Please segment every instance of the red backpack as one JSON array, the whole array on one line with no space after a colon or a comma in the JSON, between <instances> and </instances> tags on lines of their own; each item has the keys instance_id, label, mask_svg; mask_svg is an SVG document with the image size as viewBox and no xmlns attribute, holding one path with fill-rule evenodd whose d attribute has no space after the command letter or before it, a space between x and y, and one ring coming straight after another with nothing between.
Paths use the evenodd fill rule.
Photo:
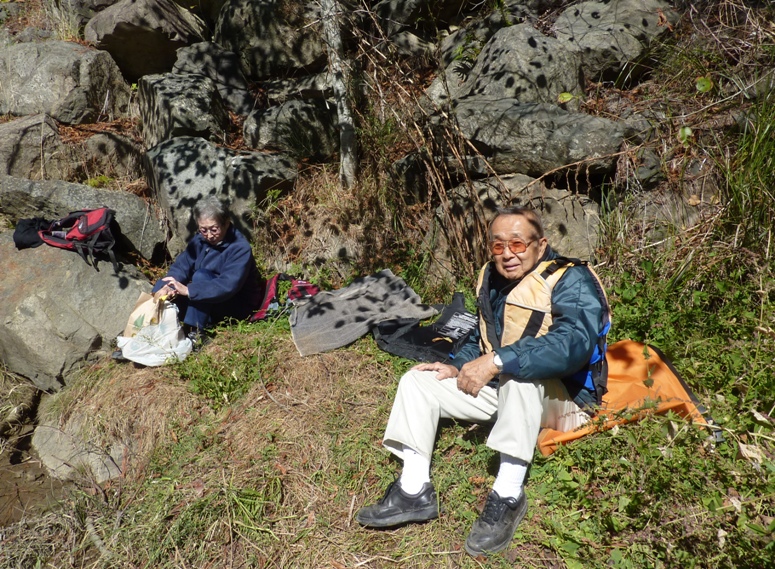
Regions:
<instances>
[{"instance_id":1,"label":"red backpack","mask_svg":"<svg viewBox=\"0 0 775 569\"><path fill-rule=\"evenodd\" d=\"M252 322L263 320L273 313L279 312L281 303L277 296L278 288L278 281L291 281L291 286L287 293L287 300L285 304L291 305L310 298L320 291L319 287L306 281L290 276L284 273L276 273L266 281L263 299L259 309L248 319Z\"/></svg>"},{"instance_id":2,"label":"red backpack","mask_svg":"<svg viewBox=\"0 0 775 569\"><path fill-rule=\"evenodd\" d=\"M108 255L113 265L115 272L118 273L118 265L113 250L116 241L110 227L115 224L114 218L115 211L106 207L92 209L86 209L73 212L58 220L53 221L48 228L37 232L44 243L52 246L75 251L89 264L98 270L95 254L103 253Z\"/></svg>"}]
</instances>

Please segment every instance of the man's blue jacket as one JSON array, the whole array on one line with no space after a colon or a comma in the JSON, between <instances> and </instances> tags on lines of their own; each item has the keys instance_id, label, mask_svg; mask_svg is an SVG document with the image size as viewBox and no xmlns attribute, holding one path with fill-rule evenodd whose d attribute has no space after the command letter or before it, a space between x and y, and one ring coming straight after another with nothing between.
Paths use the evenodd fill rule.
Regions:
<instances>
[{"instance_id":1,"label":"man's blue jacket","mask_svg":"<svg viewBox=\"0 0 775 569\"><path fill-rule=\"evenodd\" d=\"M503 372L519 380L535 380L567 377L586 366L590 360L603 326L605 310L591 273L584 266L574 266L569 268L556 285L552 294L552 324L547 333L539 338L526 337L512 344L494 348L503 361ZM508 293L518 281L509 281L497 273L492 265L490 283L483 283L483 288L487 287L494 317L493 324L498 338L502 338L504 307ZM459 369L466 363L482 355L479 342L479 330L477 327L451 363ZM548 246L547 250L540 262L560 257Z\"/></svg>"}]
</instances>

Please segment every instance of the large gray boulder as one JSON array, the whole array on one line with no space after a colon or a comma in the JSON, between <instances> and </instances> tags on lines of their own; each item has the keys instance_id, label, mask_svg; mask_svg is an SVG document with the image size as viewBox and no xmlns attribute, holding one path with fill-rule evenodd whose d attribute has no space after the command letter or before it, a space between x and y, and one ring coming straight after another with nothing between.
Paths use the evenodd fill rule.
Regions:
<instances>
[{"instance_id":1,"label":"large gray boulder","mask_svg":"<svg viewBox=\"0 0 775 569\"><path fill-rule=\"evenodd\" d=\"M202 406L196 395L189 392L183 382L168 381L150 369L136 369L128 365L119 380L82 375L68 389L52 394L42 394L38 408L38 425L32 438L32 447L51 476L60 479L88 480L100 483L119 475L129 479L141 472L161 440L169 433L170 426L184 417L196 413Z\"/></svg>"},{"instance_id":2,"label":"large gray boulder","mask_svg":"<svg viewBox=\"0 0 775 569\"><path fill-rule=\"evenodd\" d=\"M141 78L139 82L139 105L143 138L147 148L151 148L168 139L183 136L201 137L216 142L223 142L229 122L228 112L214 82L204 75L181 75L169 73L160 75L149 75Z\"/></svg>"},{"instance_id":3,"label":"large gray boulder","mask_svg":"<svg viewBox=\"0 0 775 569\"><path fill-rule=\"evenodd\" d=\"M0 124L0 173L20 177L35 179L65 179L70 173L66 152L66 146L61 140L57 123L47 115L39 114L25 117Z\"/></svg>"},{"instance_id":4,"label":"large gray boulder","mask_svg":"<svg viewBox=\"0 0 775 569\"><path fill-rule=\"evenodd\" d=\"M284 192L291 188L297 174L296 162L284 154L238 153L214 145L202 138L190 137L178 137L162 143L148 151L146 155L147 178L170 222L172 233L168 246L169 251L174 257L184 249L187 242L198 229L191 210L198 200L210 194L229 200L235 225L247 236L252 236L255 210L263 205L271 192Z\"/></svg>"},{"instance_id":5,"label":"large gray boulder","mask_svg":"<svg viewBox=\"0 0 775 569\"><path fill-rule=\"evenodd\" d=\"M240 115L247 115L255 108L255 100L249 91L247 82L241 70L238 56L234 53L225 50L213 42L201 42L178 50L177 59L173 68L173 74L193 74L205 76L214 82L221 97L231 110Z\"/></svg>"},{"instance_id":6,"label":"large gray boulder","mask_svg":"<svg viewBox=\"0 0 775 569\"><path fill-rule=\"evenodd\" d=\"M97 13L118 2L120 0L57 0L48 5L52 13L53 17L61 21L71 21L77 26L82 27Z\"/></svg>"},{"instance_id":7,"label":"large gray boulder","mask_svg":"<svg viewBox=\"0 0 775 569\"><path fill-rule=\"evenodd\" d=\"M175 63L177 49L207 39L207 28L202 20L172 0L122 0L97 14L88 23L84 31L85 39L111 54L128 81L135 83L141 76L169 72Z\"/></svg>"},{"instance_id":8,"label":"large gray boulder","mask_svg":"<svg viewBox=\"0 0 775 569\"><path fill-rule=\"evenodd\" d=\"M572 164L577 164L582 171L597 172L610 172L615 164L616 154L629 131L624 125L604 118L564 110L554 105L538 103L522 104L512 99L504 99L492 101L471 97L459 103L454 112L456 123L460 133L475 146L489 162L496 173L501 174L519 173L536 176Z\"/></svg>"},{"instance_id":9,"label":"large gray boulder","mask_svg":"<svg viewBox=\"0 0 775 569\"><path fill-rule=\"evenodd\" d=\"M121 180L136 180L142 176L142 147L132 139L113 132L105 131L93 135L78 143L69 145L68 150L69 159L68 164L75 169L75 175L77 179L89 181L102 176L112 179Z\"/></svg>"},{"instance_id":10,"label":"large gray boulder","mask_svg":"<svg viewBox=\"0 0 775 569\"><path fill-rule=\"evenodd\" d=\"M277 106L251 113L246 119L243 129L245 142L251 147L258 149L272 149L279 150L298 158L309 158L315 161L325 161L339 150L339 132L337 126L337 112L335 104L322 99L308 101L292 100Z\"/></svg>"},{"instance_id":11,"label":"large gray boulder","mask_svg":"<svg viewBox=\"0 0 775 569\"><path fill-rule=\"evenodd\" d=\"M166 233L154 208L138 196L125 192L94 188L88 186L60 181L35 181L7 176L0 176L0 213L7 215L14 221L24 218L41 217L45 219L57 219L73 211L88 208L107 206L116 211L116 220L123 236L129 242L124 244L135 250L147 259L158 258L163 252ZM117 246L120 252L122 243Z\"/></svg>"},{"instance_id":12,"label":"large gray boulder","mask_svg":"<svg viewBox=\"0 0 775 569\"><path fill-rule=\"evenodd\" d=\"M77 412L67 418L66 424L62 425L56 416L45 417L36 427L32 439L32 446L51 477L60 480L83 480L84 476L94 480L98 485L122 475L121 466L132 450L132 439L114 440L107 447L103 448L84 438L82 433L92 426L93 419L83 412Z\"/></svg>"},{"instance_id":13,"label":"large gray boulder","mask_svg":"<svg viewBox=\"0 0 775 569\"><path fill-rule=\"evenodd\" d=\"M58 41L48 41L41 43L21 43L0 48L0 114L29 115L44 113L62 123L75 124L109 120L126 116L130 97L130 89L122 77L116 64L108 53L73 43Z\"/></svg>"},{"instance_id":14,"label":"large gray boulder","mask_svg":"<svg viewBox=\"0 0 775 569\"><path fill-rule=\"evenodd\" d=\"M491 175L492 171L488 166L485 159L477 155L469 156L443 155L431 156L425 149L409 154L394 162L388 171L394 186L403 193L402 199L408 204L420 203L427 199L429 192L433 192L431 181L438 181L438 176L442 176L446 185L456 185L464 180L485 178Z\"/></svg>"},{"instance_id":15,"label":"large gray boulder","mask_svg":"<svg viewBox=\"0 0 775 569\"><path fill-rule=\"evenodd\" d=\"M258 2L251 0L229 0L221 10L214 33L214 41L229 51L239 54L243 71L248 79L257 81L274 76L280 76L302 71L309 73L319 71L325 63L326 59L320 21L319 7L316 3L299 0L269 0Z\"/></svg>"},{"instance_id":16,"label":"large gray boulder","mask_svg":"<svg viewBox=\"0 0 775 569\"><path fill-rule=\"evenodd\" d=\"M140 293L150 291L150 283L131 266L126 266L116 275L109 263L101 263L99 272L84 262L76 253L48 246L19 250L15 248L10 230L0 233L0 256L3 260L3 269L0 276L0 359L9 370L30 379L38 388L47 391L58 391L85 362L94 357L105 357L111 341L122 331Z\"/></svg>"},{"instance_id":17,"label":"large gray boulder","mask_svg":"<svg viewBox=\"0 0 775 569\"><path fill-rule=\"evenodd\" d=\"M523 103L556 103L559 93L568 92L578 96L582 91L579 69L580 65L578 57L555 39L542 34L529 24L520 24L502 28L491 38L477 58L469 73L461 62L453 62L440 77L436 79L426 93L437 105L475 96L479 101L488 102L503 99L513 99Z\"/></svg>"},{"instance_id":18,"label":"large gray boulder","mask_svg":"<svg viewBox=\"0 0 775 569\"><path fill-rule=\"evenodd\" d=\"M542 183L528 176L517 174L473 182L477 204L473 203L470 192L465 184L458 187L452 191L453 203L449 213L465 219L470 211L485 211L487 224L493 219L497 212L497 207L511 205L531 208L540 212L545 232L551 246L556 250L567 256L588 260L594 257L600 223L599 212L599 205L588 196L563 189L548 188Z\"/></svg>"},{"instance_id":19,"label":"large gray boulder","mask_svg":"<svg viewBox=\"0 0 775 569\"><path fill-rule=\"evenodd\" d=\"M558 41L565 45L562 49L579 53L582 61L582 68L586 77L594 81L605 79L612 80L634 78L646 69L636 65L654 40L671 29L680 17L667 2L660 0L606 0L585 2L569 7L558 17L554 27Z\"/></svg>"}]
</instances>

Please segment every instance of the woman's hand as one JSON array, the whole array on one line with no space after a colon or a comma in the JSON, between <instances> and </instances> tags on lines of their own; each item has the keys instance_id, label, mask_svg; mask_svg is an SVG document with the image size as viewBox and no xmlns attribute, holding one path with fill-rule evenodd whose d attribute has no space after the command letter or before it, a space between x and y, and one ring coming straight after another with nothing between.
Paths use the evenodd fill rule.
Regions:
<instances>
[{"instance_id":1,"label":"woman's hand","mask_svg":"<svg viewBox=\"0 0 775 569\"><path fill-rule=\"evenodd\" d=\"M166 296L169 298L173 298L178 295L184 296L188 296L188 287L178 281L173 277L168 276L161 279L166 283L157 293L158 296Z\"/></svg>"}]
</instances>

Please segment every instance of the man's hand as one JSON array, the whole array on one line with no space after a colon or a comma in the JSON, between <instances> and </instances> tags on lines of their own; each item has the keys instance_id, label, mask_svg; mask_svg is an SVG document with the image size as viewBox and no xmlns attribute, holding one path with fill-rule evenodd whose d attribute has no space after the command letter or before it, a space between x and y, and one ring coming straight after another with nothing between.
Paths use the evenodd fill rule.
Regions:
<instances>
[{"instance_id":1,"label":"man's hand","mask_svg":"<svg viewBox=\"0 0 775 569\"><path fill-rule=\"evenodd\" d=\"M437 371L436 378L439 380L455 377L458 375L458 370L454 366L437 362L432 363L424 363L416 365L412 369L420 371Z\"/></svg>"},{"instance_id":2,"label":"man's hand","mask_svg":"<svg viewBox=\"0 0 775 569\"><path fill-rule=\"evenodd\" d=\"M499 374L499 371L493 362L494 353L488 353L463 365L457 376L457 385L458 389L465 393L476 397L481 389L485 385Z\"/></svg>"}]
</instances>

